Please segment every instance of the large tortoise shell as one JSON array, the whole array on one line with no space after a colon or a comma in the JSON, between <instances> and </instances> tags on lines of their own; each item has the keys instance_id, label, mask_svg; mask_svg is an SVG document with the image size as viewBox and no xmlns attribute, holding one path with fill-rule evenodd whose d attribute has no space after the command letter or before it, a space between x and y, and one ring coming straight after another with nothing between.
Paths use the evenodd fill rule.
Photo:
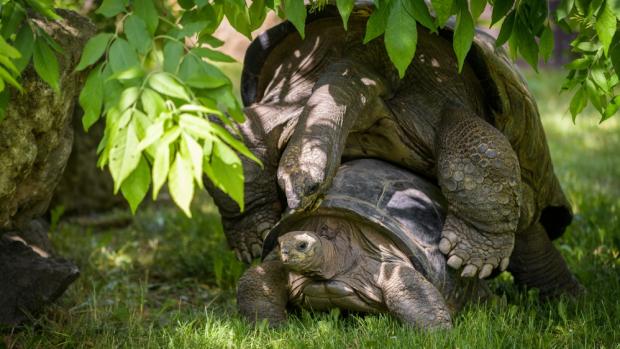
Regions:
<instances>
[{"instance_id":1,"label":"large tortoise shell","mask_svg":"<svg viewBox=\"0 0 620 349\"><path fill-rule=\"evenodd\" d=\"M390 239L408 256L416 268L431 280L435 277L445 274L445 260L437 247L440 239L447 206L439 188L418 175L383 161L371 159L362 159L346 162L340 167L329 190L316 210L308 212L297 212L287 213L265 238L263 248L264 259L275 246L280 235L295 229L297 223L310 216L331 216L342 217L375 227L377 231Z\"/></svg>"},{"instance_id":2,"label":"large tortoise shell","mask_svg":"<svg viewBox=\"0 0 620 349\"><path fill-rule=\"evenodd\" d=\"M560 237L572 219L572 211L555 175L537 105L523 78L501 47L496 47L494 38L481 31L477 31L467 61L482 82L492 124L506 136L518 156L521 168L522 180L532 189L527 198L533 221L541 221L551 239ZM241 91L243 102L246 106L261 100L265 86L258 81L269 81L268 77L262 76L265 62L274 48L289 35L298 35L293 25L289 22L283 22L257 37L249 47L245 57L241 83ZM309 14L307 18L307 25L322 18L339 16L335 6L327 6L323 9ZM372 10L372 3L368 1L356 1L356 7L351 16L367 16ZM437 34L451 39L453 34L453 26L449 24Z\"/></svg>"}]
</instances>

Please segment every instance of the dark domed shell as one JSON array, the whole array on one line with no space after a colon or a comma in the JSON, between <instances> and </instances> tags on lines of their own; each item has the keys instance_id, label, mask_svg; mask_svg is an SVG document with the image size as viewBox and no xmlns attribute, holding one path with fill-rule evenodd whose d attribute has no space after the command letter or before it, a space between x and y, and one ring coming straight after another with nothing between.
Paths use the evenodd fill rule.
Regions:
<instances>
[{"instance_id":1,"label":"dark domed shell","mask_svg":"<svg viewBox=\"0 0 620 349\"><path fill-rule=\"evenodd\" d=\"M419 176L383 161L368 159L361 159L345 163L339 168L330 190L326 194L317 211L293 213L284 216L265 239L263 249L263 258L276 246L277 237L295 228L295 223L309 216L321 215L345 217L377 227L377 231L387 236L404 252L408 255L418 270L427 275L443 275L444 258L437 248L440 239L446 208L445 200L438 188Z\"/></svg>"},{"instance_id":2,"label":"dark domed shell","mask_svg":"<svg viewBox=\"0 0 620 349\"><path fill-rule=\"evenodd\" d=\"M541 222L552 239L559 237L572 220L572 213L570 205L564 194L554 173L550 155L536 103L521 75L507 56L502 48L495 46L495 39L487 34L477 31L467 61L483 84L487 103L489 110L488 121L507 137L518 157L523 181L531 190L532 216L524 219L524 224L531 224L529 220ZM265 63L273 49L289 35L297 32L290 22L284 22L261 35L253 41L245 56L241 85L242 98L245 105L249 105L261 99L268 77L260 79ZM339 16L335 6L327 6L322 10L308 15L307 24L320 19ZM371 7L368 2L356 1L356 8L351 16L366 16ZM450 25L440 31L440 35L451 39L453 31Z\"/></svg>"}]
</instances>

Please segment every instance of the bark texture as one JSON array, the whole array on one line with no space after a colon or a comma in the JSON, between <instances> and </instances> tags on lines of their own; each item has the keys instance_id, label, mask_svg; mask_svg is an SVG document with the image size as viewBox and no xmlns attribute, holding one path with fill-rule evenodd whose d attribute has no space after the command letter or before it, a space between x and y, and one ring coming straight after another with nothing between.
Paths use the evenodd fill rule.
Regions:
<instances>
[{"instance_id":1,"label":"bark texture","mask_svg":"<svg viewBox=\"0 0 620 349\"><path fill-rule=\"evenodd\" d=\"M47 32L64 49L64 54L58 55L60 70L60 93L56 95L50 87L38 77L31 65L23 74L22 84L26 93L13 92L7 110L7 116L0 126L0 231L20 228L32 219L45 213L56 187L59 182L71 151L73 136L72 119L77 98L83 83L84 74L74 73L74 68L78 63L83 46L89 37L94 34L95 28L87 19L72 12L59 10L58 13L65 19L58 21L37 20L37 24Z\"/></svg>"}]
</instances>

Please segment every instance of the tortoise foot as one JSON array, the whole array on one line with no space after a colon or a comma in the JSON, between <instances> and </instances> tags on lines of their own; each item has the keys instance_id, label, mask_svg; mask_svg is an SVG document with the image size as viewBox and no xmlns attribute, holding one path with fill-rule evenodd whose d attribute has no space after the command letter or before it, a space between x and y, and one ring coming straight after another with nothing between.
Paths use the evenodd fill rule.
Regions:
<instances>
[{"instance_id":1,"label":"tortoise foot","mask_svg":"<svg viewBox=\"0 0 620 349\"><path fill-rule=\"evenodd\" d=\"M461 276L466 277L472 277L477 276L482 279L488 277L495 268L499 268L504 271L508 266L510 255L512 251L514 243L514 234L507 233L503 234L484 233L479 231L452 214L449 213L442 231L442 238L439 245L439 250L448 257L448 265L455 269L463 268Z\"/></svg>"}]
</instances>

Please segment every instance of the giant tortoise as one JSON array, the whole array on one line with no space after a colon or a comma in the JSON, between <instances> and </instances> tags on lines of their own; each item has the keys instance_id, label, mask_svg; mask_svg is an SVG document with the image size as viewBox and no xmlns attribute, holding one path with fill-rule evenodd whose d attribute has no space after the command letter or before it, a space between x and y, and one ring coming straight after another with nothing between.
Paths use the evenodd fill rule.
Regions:
<instances>
[{"instance_id":1,"label":"giant tortoise","mask_svg":"<svg viewBox=\"0 0 620 349\"><path fill-rule=\"evenodd\" d=\"M240 129L246 143L263 162L264 167L245 161L245 211L240 212L239 207L221 192L213 191L230 244L245 262L260 256L263 237L279 219L285 208L302 211L318 207L341 162L359 158L378 158L398 165L427 178L439 186L448 203L448 210L439 246L452 268L462 269L462 276L488 277L494 270L504 270L509 265L517 283L551 292L575 292L579 285L550 241L561 235L572 220L571 208L555 175L537 106L523 79L501 48L497 48L493 38L481 32L476 33L472 47L460 74L452 45L452 30L447 27L434 34L419 25L416 55L402 80L388 57L381 37L363 45L363 37L370 7L358 6L353 10L346 32L334 6L326 6L324 10L308 16L304 40L288 21L274 27L254 40L247 52L242 77L242 93L247 119Z\"/></svg>"},{"instance_id":2,"label":"giant tortoise","mask_svg":"<svg viewBox=\"0 0 620 349\"><path fill-rule=\"evenodd\" d=\"M445 199L437 187L415 174L379 160L361 159L345 163L339 169L331 187L317 209L312 211L297 211L286 215L265 238L263 254L266 258L261 265L251 268L240 279L238 289L238 304L242 315L251 321L267 320L272 327L286 320L286 307L300 307L316 310L326 310L337 307L349 311L373 313L389 312L408 325L419 328L447 328L451 326L451 315L468 301L486 298L489 294L484 280L458 277L457 272L446 267L446 261L438 247L447 206Z\"/></svg>"}]
</instances>

